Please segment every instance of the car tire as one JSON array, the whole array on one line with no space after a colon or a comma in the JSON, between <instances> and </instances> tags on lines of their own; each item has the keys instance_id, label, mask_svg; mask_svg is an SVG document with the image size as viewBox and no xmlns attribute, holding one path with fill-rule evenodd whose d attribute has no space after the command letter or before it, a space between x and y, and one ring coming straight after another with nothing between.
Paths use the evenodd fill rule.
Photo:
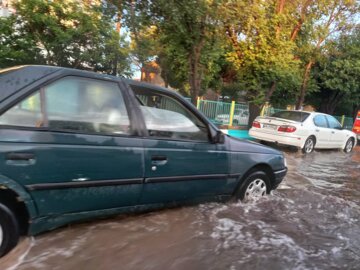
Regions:
<instances>
[{"instance_id":1,"label":"car tire","mask_svg":"<svg viewBox=\"0 0 360 270\"><path fill-rule=\"evenodd\" d=\"M241 185L236 194L236 198L241 200L242 201L247 201L257 199L270 193L270 181L266 173L262 171L255 171L247 176Z\"/></svg>"},{"instance_id":2,"label":"car tire","mask_svg":"<svg viewBox=\"0 0 360 270\"><path fill-rule=\"evenodd\" d=\"M311 136L307 138L305 142L303 149L302 147L302 152L305 154L309 154L314 151L315 146L316 142L316 141L314 136Z\"/></svg>"},{"instance_id":3,"label":"car tire","mask_svg":"<svg viewBox=\"0 0 360 270\"><path fill-rule=\"evenodd\" d=\"M15 247L19 240L20 235L19 232L19 228L18 223L12 211L6 206L0 203L0 257L1 257L7 254L11 249Z\"/></svg>"},{"instance_id":4,"label":"car tire","mask_svg":"<svg viewBox=\"0 0 360 270\"><path fill-rule=\"evenodd\" d=\"M355 142L353 138L349 138L347 141L343 150L346 153L350 153L353 149L355 145L354 146L354 142Z\"/></svg>"}]
</instances>

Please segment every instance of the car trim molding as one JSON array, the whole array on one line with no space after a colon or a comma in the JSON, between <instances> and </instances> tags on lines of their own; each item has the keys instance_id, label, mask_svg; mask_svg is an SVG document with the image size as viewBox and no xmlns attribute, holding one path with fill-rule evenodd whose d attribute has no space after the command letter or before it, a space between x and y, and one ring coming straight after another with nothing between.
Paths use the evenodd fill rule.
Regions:
<instances>
[{"instance_id":1,"label":"car trim molding","mask_svg":"<svg viewBox=\"0 0 360 270\"><path fill-rule=\"evenodd\" d=\"M280 174L286 173L288 169L286 168L278 171L274 171L274 174L277 174L275 175Z\"/></svg>"},{"instance_id":2,"label":"car trim molding","mask_svg":"<svg viewBox=\"0 0 360 270\"><path fill-rule=\"evenodd\" d=\"M64 189L71 188L80 188L95 187L112 186L123 185L142 184L143 182L143 178L134 178L130 179L124 179L102 180L91 181L77 182L70 182L52 183L34 184L30 185L26 185L26 188L31 191L38 190Z\"/></svg>"},{"instance_id":3,"label":"car trim molding","mask_svg":"<svg viewBox=\"0 0 360 270\"><path fill-rule=\"evenodd\" d=\"M214 180L227 179L229 175L227 174L213 174L209 175L195 175L181 176L161 177L155 177L147 178L145 179L145 183L154 183L173 182L183 181L202 180Z\"/></svg>"}]
</instances>

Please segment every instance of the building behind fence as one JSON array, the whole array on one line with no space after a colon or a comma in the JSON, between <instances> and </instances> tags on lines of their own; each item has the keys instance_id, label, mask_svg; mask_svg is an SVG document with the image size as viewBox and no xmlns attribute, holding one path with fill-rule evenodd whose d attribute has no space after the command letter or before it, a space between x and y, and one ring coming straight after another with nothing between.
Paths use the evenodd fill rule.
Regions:
<instances>
[{"instance_id":1,"label":"building behind fence","mask_svg":"<svg viewBox=\"0 0 360 270\"><path fill-rule=\"evenodd\" d=\"M217 125L224 125L236 127L247 126L249 117L249 107L247 103L224 102L218 101L203 100L198 97L197 104L197 108L211 121ZM345 129L351 130L353 125L353 118L349 117L344 116L334 116L341 124ZM261 115L270 116L276 112L285 110L287 109L282 109L270 107L265 107ZM191 102L191 98L184 98L190 102Z\"/></svg>"}]
</instances>

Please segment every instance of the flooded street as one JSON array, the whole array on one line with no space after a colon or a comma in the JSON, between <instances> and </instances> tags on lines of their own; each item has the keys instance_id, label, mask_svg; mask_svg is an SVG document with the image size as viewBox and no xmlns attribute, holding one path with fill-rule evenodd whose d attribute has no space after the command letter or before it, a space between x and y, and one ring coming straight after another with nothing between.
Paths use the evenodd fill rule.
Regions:
<instances>
[{"instance_id":1,"label":"flooded street","mask_svg":"<svg viewBox=\"0 0 360 270\"><path fill-rule=\"evenodd\" d=\"M216 203L159 211L141 215L122 217L69 226L33 238L27 238L10 254L0 261L0 269L102 269L188 269L318 269L359 269L360 261L360 145L352 153L348 154L338 151L317 151L307 156L284 148L289 166L289 172L281 186L271 195L259 201L250 203L231 202L224 204Z\"/></svg>"}]
</instances>

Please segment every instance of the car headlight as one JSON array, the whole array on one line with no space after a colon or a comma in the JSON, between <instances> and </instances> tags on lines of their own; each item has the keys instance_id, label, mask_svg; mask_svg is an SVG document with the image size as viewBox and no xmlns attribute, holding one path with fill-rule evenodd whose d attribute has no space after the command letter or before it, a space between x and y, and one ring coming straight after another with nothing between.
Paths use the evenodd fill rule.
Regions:
<instances>
[{"instance_id":1,"label":"car headlight","mask_svg":"<svg viewBox=\"0 0 360 270\"><path fill-rule=\"evenodd\" d=\"M284 158L284 166L287 167L287 161L285 157Z\"/></svg>"}]
</instances>

